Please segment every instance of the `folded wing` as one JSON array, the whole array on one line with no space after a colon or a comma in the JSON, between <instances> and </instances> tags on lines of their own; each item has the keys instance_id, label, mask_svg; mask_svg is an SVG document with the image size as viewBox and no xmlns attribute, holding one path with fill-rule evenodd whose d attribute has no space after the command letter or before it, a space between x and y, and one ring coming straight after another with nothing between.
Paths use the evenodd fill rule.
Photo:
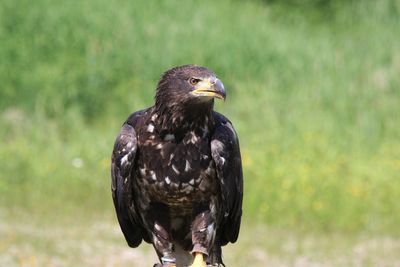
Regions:
<instances>
[{"instance_id":1,"label":"folded wing","mask_svg":"<svg viewBox=\"0 0 400 267\"><path fill-rule=\"evenodd\" d=\"M137 247L142 241L146 232L137 213L134 199L133 184L134 179L132 170L135 166L135 158L137 150L137 139L134 127L140 113L134 113L123 126L119 134L116 139L112 155L111 173L112 181L112 196L118 220L122 231L129 246L133 247Z\"/></svg>"},{"instance_id":2,"label":"folded wing","mask_svg":"<svg viewBox=\"0 0 400 267\"><path fill-rule=\"evenodd\" d=\"M220 245L224 245L230 242L235 242L238 237L240 227L242 211L243 187L243 180L241 158L238 139L230 121L220 114L215 112L214 114L214 118L216 122L216 127L211 140L211 146L212 156L215 162L217 172L217 176L220 182L222 197L222 214L223 218L219 229Z\"/></svg>"}]
</instances>

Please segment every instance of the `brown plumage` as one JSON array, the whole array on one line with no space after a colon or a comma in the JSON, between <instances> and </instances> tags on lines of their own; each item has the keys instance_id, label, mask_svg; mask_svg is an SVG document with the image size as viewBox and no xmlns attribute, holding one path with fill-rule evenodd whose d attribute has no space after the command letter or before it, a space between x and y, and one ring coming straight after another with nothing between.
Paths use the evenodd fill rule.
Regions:
<instances>
[{"instance_id":1,"label":"brown plumage","mask_svg":"<svg viewBox=\"0 0 400 267\"><path fill-rule=\"evenodd\" d=\"M216 266L223 265L221 251L221 246L237 241L240 225L242 210L243 183L241 162L238 139L230 121L220 114L213 111L214 98L225 99L225 90L221 82L211 70L193 65L186 65L171 69L164 74L158 83L154 106L134 113L128 118L116 140L112 156L112 193L118 220L128 244L132 247L137 247L143 240L153 244L161 263L157 266L187 266L193 259L192 255L204 256L207 264ZM199 266L196 257L195 266Z\"/></svg>"}]
</instances>

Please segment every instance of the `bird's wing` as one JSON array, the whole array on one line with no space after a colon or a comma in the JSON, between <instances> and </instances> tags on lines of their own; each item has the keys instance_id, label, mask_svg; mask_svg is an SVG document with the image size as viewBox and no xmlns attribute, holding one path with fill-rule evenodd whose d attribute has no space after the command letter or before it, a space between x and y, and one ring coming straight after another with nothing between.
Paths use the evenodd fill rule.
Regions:
<instances>
[{"instance_id":1,"label":"bird's wing","mask_svg":"<svg viewBox=\"0 0 400 267\"><path fill-rule=\"evenodd\" d=\"M137 213L134 201L132 183L134 178L132 174L132 169L134 165L137 148L137 140L136 133L134 128L138 118L141 116L142 112L138 112L131 115L128 120L124 123L120 132L116 139L112 155L111 173L112 181L111 187L113 200L119 223L122 231L129 246L136 247L141 243L145 232Z\"/></svg>"},{"instance_id":2,"label":"bird's wing","mask_svg":"<svg viewBox=\"0 0 400 267\"><path fill-rule=\"evenodd\" d=\"M225 245L229 242L235 242L238 237L240 227L242 211L243 187L243 179L241 159L238 139L230 121L220 114L215 112L214 116L216 123L216 127L212 135L211 142L211 153L216 166L218 178L220 182L222 197L222 215L223 217L219 232L221 245Z\"/></svg>"}]
</instances>

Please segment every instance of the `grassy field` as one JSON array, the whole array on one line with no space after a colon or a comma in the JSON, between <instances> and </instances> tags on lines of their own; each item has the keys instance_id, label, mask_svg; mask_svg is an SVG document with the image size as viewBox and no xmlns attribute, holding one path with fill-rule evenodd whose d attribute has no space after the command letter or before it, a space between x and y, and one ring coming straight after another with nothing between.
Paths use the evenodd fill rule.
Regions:
<instances>
[{"instance_id":1,"label":"grassy field","mask_svg":"<svg viewBox=\"0 0 400 267\"><path fill-rule=\"evenodd\" d=\"M228 93L227 102L216 104L216 109L231 118L240 136L245 178L244 225L242 241L228 251L227 262L244 266L250 261L256 266L267 260L273 266L400 266L394 252L399 249L400 191L400 6L399 0L353 1L295 1L283 5L280 1L104 1L53 1L3 0L0 4L0 253L0 266L134 266L135 257L147 257L147 248L129 256L116 225L110 194L109 161L113 142L121 124L131 112L152 105L156 83L162 72L175 65L194 63L212 68L224 83ZM270 236L251 245L252 237L260 232ZM108 262L104 254L113 254L116 260ZM83 248L73 244L81 238ZM58 246L58 241L65 239L66 244Z\"/></svg>"},{"instance_id":2,"label":"grassy field","mask_svg":"<svg viewBox=\"0 0 400 267\"><path fill-rule=\"evenodd\" d=\"M74 220L69 222L73 224L48 225L44 227L42 223L35 222L21 214L19 221L12 224L0 224L0 233L3 239L0 245L0 266L9 267L34 267L49 266L53 267L92 266L118 267L123 266L152 266L157 260L155 253L149 245L142 245L137 249L130 249L121 237L119 226L112 222L111 218L98 217L94 220L78 223ZM398 254L400 247L400 240L388 235L377 236L366 233L359 233L350 235L343 233L300 233L296 230L268 227L264 225L255 225L246 220L239 243L224 248L224 261L227 266L246 267L250 266L297 267L341 267L345 266L360 267L374 267L378 266L391 267L400 266L400 261ZM264 237L255 239L254 236Z\"/></svg>"}]
</instances>

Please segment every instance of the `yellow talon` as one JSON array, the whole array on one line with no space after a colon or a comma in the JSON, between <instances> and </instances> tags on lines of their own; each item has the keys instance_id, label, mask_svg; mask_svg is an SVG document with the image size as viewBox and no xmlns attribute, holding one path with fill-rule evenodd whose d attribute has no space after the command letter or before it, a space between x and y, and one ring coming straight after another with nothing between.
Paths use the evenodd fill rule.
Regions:
<instances>
[{"instance_id":1,"label":"yellow talon","mask_svg":"<svg viewBox=\"0 0 400 267\"><path fill-rule=\"evenodd\" d=\"M206 267L206 262L204 261L203 254L198 252L196 252L194 258L194 260L191 266L188 267Z\"/></svg>"}]
</instances>

